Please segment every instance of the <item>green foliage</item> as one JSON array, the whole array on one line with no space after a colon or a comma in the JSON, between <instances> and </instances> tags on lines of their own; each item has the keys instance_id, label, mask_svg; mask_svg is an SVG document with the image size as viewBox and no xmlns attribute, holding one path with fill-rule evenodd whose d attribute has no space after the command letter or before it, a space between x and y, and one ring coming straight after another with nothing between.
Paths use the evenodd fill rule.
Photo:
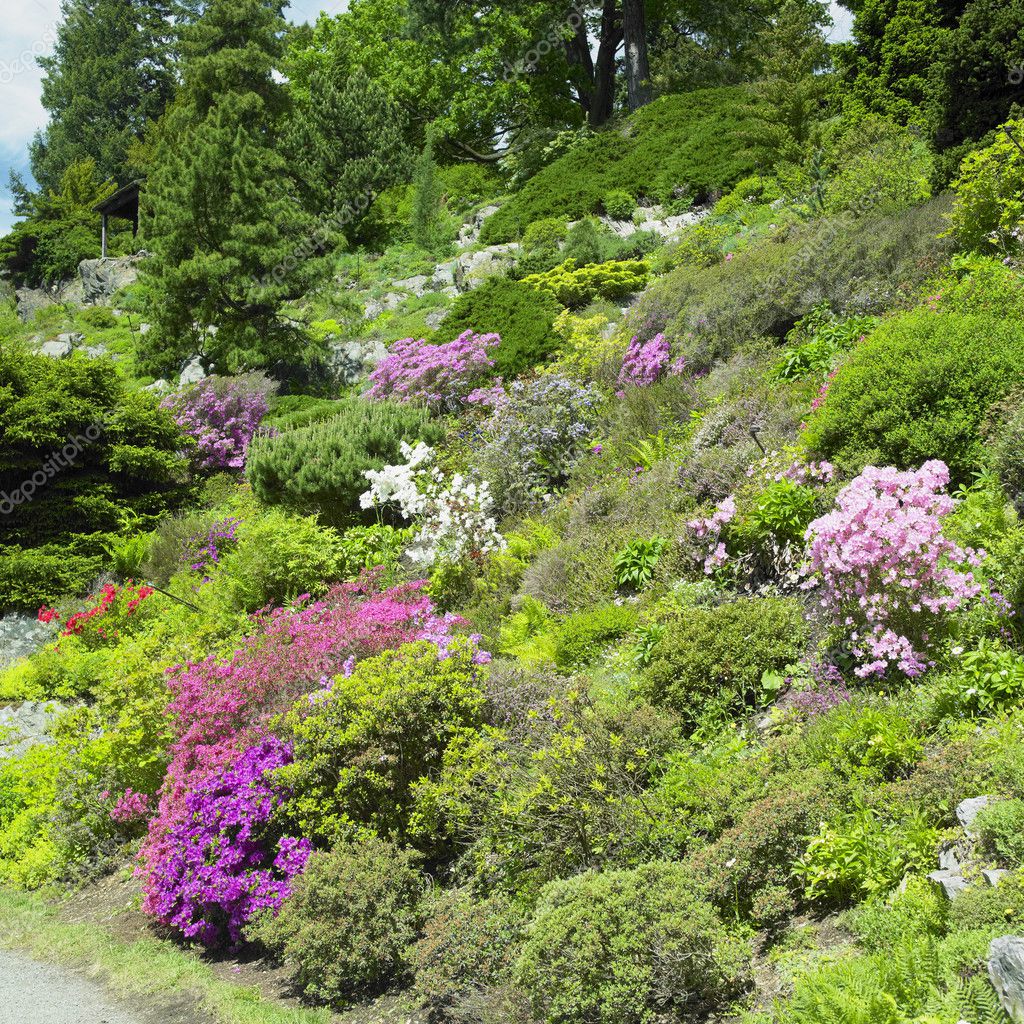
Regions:
<instances>
[{"instance_id":1,"label":"green foliage","mask_svg":"<svg viewBox=\"0 0 1024 1024\"><path fill-rule=\"evenodd\" d=\"M981 809L976 819L974 828L987 850L996 856L1001 863L1014 867L1018 867L1024 864L1024 800L1018 799L994 800Z\"/></svg>"},{"instance_id":2,"label":"green foliage","mask_svg":"<svg viewBox=\"0 0 1024 1024\"><path fill-rule=\"evenodd\" d=\"M798 602L778 598L742 599L711 609L693 609L667 626L645 673L644 688L653 701L670 707L695 726L707 713L728 714L745 704L754 704L759 693L762 674L798 660L804 651L808 632Z\"/></svg>"},{"instance_id":3,"label":"green foliage","mask_svg":"<svg viewBox=\"0 0 1024 1024\"><path fill-rule=\"evenodd\" d=\"M806 852L794 866L794 872L806 882L806 896L811 899L856 900L884 894L896 886L907 872L923 872L933 865L939 834L920 814L914 813L897 822L885 822L871 809L859 808L822 827L809 843Z\"/></svg>"},{"instance_id":4,"label":"green foliage","mask_svg":"<svg viewBox=\"0 0 1024 1024\"><path fill-rule=\"evenodd\" d=\"M636 208L636 201L634 196L622 189L612 189L604 197L602 205L606 214L616 220L627 220L631 218Z\"/></svg>"},{"instance_id":5,"label":"green foliage","mask_svg":"<svg viewBox=\"0 0 1024 1024\"><path fill-rule=\"evenodd\" d=\"M897 946L902 940L910 938L920 941L924 937L940 938L947 929L948 903L938 887L918 876L910 876L902 887L886 903L878 900L868 902L856 908L847 915L845 921L868 951L883 953Z\"/></svg>"},{"instance_id":6,"label":"green foliage","mask_svg":"<svg viewBox=\"0 0 1024 1024\"><path fill-rule=\"evenodd\" d=\"M543 362L556 346L552 328L556 317L561 311L559 304L553 297L525 283L499 278L489 280L457 300L444 323L445 332L455 337L467 330L482 333L497 332L501 337L501 344L494 350L495 372L509 380Z\"/></svg>"},{"instance_id":7,"label":"green foliage","mask_svg":"<svg viewBox=\"0 0 1024 1024\"><path fill-rule=\"evenodd\" d=\"M543 218L563 216L576 220L599 211L605 197L613 190L656 199L654 182L662 182L659 192L687 184L698 197L724 187L753 170L748 158L740 153L735 138L747 121L742 108L743 91L726 87L678 96L664 96L636 112L625 125L592 136L539 172L485 224L481 239L486 243L509 241L522 234L530 224Z\"/></svg>"},{"instance_id":8,"label":"green foliage","mask_svg":"<svg viewBox=\"0 0 1024 1024\"><path fill-rule=\"evenodd\" d=\"M804 436L809 447L855 470L869 463L907 468L937 458L946 462L955 481L964 481L983 461L980 427L989 408L1015 385L1024 351L1024 331L1018 323L980 315L944 316L923 310L887 319L863 345L859 345L831 383L825 403L813 417Z\"/></svg>"},{"instance_id":9,"label":"green foliage","mask_svg":"<svg viewBox=\"0 0 1024 1024\"><path fill-rule=\"evenodd\" d=\"M400 442L424 440L431 444L439 438L440 428L431 423L427 411L415 406L353 398L337 404L337 414L327 420L274 435L255 438L248 452L247 475L257 499L267 504L279 504L302 511L317 510L328 524L343 526L360 517L359 496L369 487L364 471L400 462Z\"/></svg>"},{"instance_id":10,"label":"green foliage","mask_svg":"<svg viewBox=\"0 0 1024 1024\"><path fill-rule=\"evenodd\" d=\"M436 250L448 239L441 206L441 187L437 177L434 155L434 141L432 131L428 130L425 146L416 164L412 186L412 208L410 230L410 238L415 245L428 252Z\"/></svg>"},{"instance_id":11,"label":"green foliage","mask_svg":"<svg viewBox=\"0 0 1024 1024\"><path fill-rule=\"evenodd\" d=\"M419 923L418 902L424 886L414 855L383 839L369 836L357 842L345 842L324 853L313 853L277 915L265 914L250 930L252 936L283 957L291 967L293 980L306 998L340 1008L360 996L378 993L402 977L406 970L406 949L416 936Z\"/></svg>"},{"instance_id":12,"label":"green foliage","mask_svg":"<svg viewBox=\"0 0 1024 1024\"><path fill-rule=\"evenodd\" d=\"M599 296L608 299L621 300L643 288L647 281L648 269L644 261L621 261L577 267L575 260L571 258L546 273L527 276L522 283L551 294L561 305L571 308L581 308Z\"/></svg>"},{"instance_id":13,"label":"green foliage","mask_svg":"<svg viewBox=\"0 0 1024 1024\"><path fill-rule=\"evenodd\" d=\"M999 639L991 640L981 637L976 648L963 654L956 663L954 673L949 676L940 689L941 699L950 712L957 715L988 716L1010 706L1019 705L1024 697L1024 657L1003 645Z\"/></svg>"},{"instance_id":14,"label":"green foliage","mask_svg":"<svg viewBox=\"0 0 1024 1024\"><path fill-rule=\"evenodd\" d=\"M554 647L554 659L560 670L569 672L581 668L594 659L609 643L626 635L636 623L636 610L626 605L607 605L571 615L559 624L555 632Z\"/></svg>"},{"instance_id":15,"label":"green foliage","mask_svg":"<svg viewBox=\"0 0 1024 1024\"><path fill-rule=\"evenodd\" d=\"M615 560L616 586L621 587L629 587L638 591L645 589L652 582L654 572L663 551L668 542L662 537L648 540L639 540L633 541L620 551Z\"/></svg>"},{"instance_id":16,"label":"green foliage","mask_svg":"<svg viewBox=\"0 0 1024 1024\"><path fill-rule=\"evenodd\" d=\"M355 579L365 570L381 567L394 576L403 552L411 543L416 531L412 527L400 529L384 524L377 524L367 527L351 527L344 532L336 544L344 567L343 571L346 578Z\"/></svg>"},{"instance_id":17,"label":"green foliage","mask_svg":"<svg viewBox=\"0 0 1024 1024\"><path fill-rule=\"evenodd\" d=\"M349 677L337 676L332 689L309 708L290 711L285 721L294 743L294 762L276 773L289 793L281 813L300 830L296 834L335 843L351 835L373 833L402 837L407 834L414 785L437 769L446 746L479 724L483 705L479 671L473 664L469 644L458 643L447 658L439 659L436 646L425 641L360 662ZM439 836L420 836L421 844L430 852L440 840Z\"/></svg>"},{"instance_id":18,"label":"green foliage","mask_svg":"<svg viewBox=\"0 0 1024 1024\"><path fill-rule=\"evenodd\" d=\"M1021 251L1020 224L1024 211L1021 195L1024 188L1024 156L1018 145L1024 134L1024 120L1012 120L1004 126L1005 130L987 147L967 155L952 186L955 197L951 221L951 228L962 248L977 252L1015 255Z\"/></svg>"},{"instance_id":19,"label":"green foliage","mask_svg":"<svg viewBox=\"0 0 1024 1024\"><path fill-rule=\"evenodd\" d=\"M515 973L516 981L525 989L538 1019L554 1024L583 1020L606 1024L646 1024L662 1012L680 1012L690 999L715 1004L738 992L745 981L750 948L742 936L722 922L713 908L696 895L693 881L682 865L656 862L628 871L589 873L551 884L541 893Z\"/></svg>"},{"instance_id":20,"label":"green foliage","mask_svg":"<svg viewBox=\"0 0 1024 1024\"><path fill-rule=\"evenodd\" d=\"M817 508L817 497L813 489L784 479L769 484L758 494L753 508L743 520L739 530L740 536L755 541L762 541L770 538L782 543L798 545L802 543L806 529L816 514Z\"/></svg>"},{"instance_id":21,"label":"green foliage","mask_svg":"<svg viewBox=\"0 0 1024 1024\"><path fill-rule=\"evenodd\" d=\"M826 302L816 307L796 324L785 340L790 344L784 351L777 368L778 376L784 380L798 380L814 375L823 375L833 369L838 360L860 339L867 336L878 324L877 317L859 316L839 318L832 313Z\"/></svg>"},{"instance_id":22,"label":"green foliage","mask_svg":"<svg viewBox=\"0 0 1024 1024\"><path fill-rule=\"evenodd\" d=\"M54 544L26 550L16 545L0 547L0 608L35 611L43 604L51 605L71 595L84 595L99 574L102 566L102 559L97 556L79 555L68 552L63 546Z\"/></svg>"}]
</instances>

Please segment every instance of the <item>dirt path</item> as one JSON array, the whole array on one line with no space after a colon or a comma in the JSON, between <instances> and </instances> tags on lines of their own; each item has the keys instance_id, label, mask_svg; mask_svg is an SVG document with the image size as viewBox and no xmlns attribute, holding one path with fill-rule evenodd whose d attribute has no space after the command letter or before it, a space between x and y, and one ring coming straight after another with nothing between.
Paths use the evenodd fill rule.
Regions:
<instances>
[{"instance_id":1,"label":"dirt path","mask_svg":"<svg viewBox=\"0 0 1024 1024\"><path fill-rule=\"evenodd\" d=\"M63 968L38 962L18 952L0 950L0 1024L142 1024L141 1018L115 1005L102 987Z\"/></svg>"}]
</instances>

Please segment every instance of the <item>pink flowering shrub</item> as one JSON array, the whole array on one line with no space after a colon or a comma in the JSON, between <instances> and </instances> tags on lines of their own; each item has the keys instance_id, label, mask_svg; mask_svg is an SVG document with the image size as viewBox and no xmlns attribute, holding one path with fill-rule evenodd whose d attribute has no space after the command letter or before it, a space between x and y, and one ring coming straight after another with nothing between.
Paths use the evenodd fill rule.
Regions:
<instances>
[{"instance_id":1,"label":"pink flowering shrub","mask_svg":"<svg viewBox=\"0 0 1024 1024\"><path fill-rule=\"evenodd\" d=\"M501 340L498 334L477 334L468 330L453 341L445 344L428 344L425 340L405 339L394 342L389 353L370 374L371 386L366 394L373 399L395 398L401 401L419 401L435 407L447 407L462 404L470 394L478 394L481 386L490 375L494 362L489 353Z\"/></svg>"},{"instance_id":2,"label":"pink flowering shrub","mask_svg":"<svg viewBox=\"0 0 1024 1024\"><path fill-rule=\"evenodd\" d=\"M814 520L807 529L808 555L806 589L815 588L823 611L839 626L849 631L859 663L856 673L862 677L883 674L895 667L911 678L927 669L931 634L943 614L952 613L982 592L969 567L980 565L980 553L959 546L942 535L943 519L954 509L954 501L945 491L950 479L946 464L932 459L916 471L869 467L838 493L835 510Z\"/></svg>"},{"instance_id":3,"label":"pink flowering shrub","mask_svg":"<svg viewBox=\"0 0 1024 1024\"><path fill-rule=\"evenodd\" d=\"M195 939L209 946L241 940L243 926L260 910L278 908L288 892L288 881L303 870L312 847L307 840L272 835L271 817L282 798L266 776L291 761L291 748L277 737L268 737L240 753L232 766L208 777L185 797L185 814L171 826L160 857L152 864L147 891L147 910L189 939Z\"/></svg>"},{"instance_id":4,"label":"pink flowering shrub","mask_svg":"<svg viewBox=\"0 0 1024 1024\"><path fill-rule=\"evenodd\" d=\"M223 775L242 752L267 740L267 724L275 714L287 710L301 695L323 689L333 676L350 673L357 661L416 640L430 640L444 658L454 639L454 629L465 624L456 615L439 615L424 589L427 581L418 581L387 590L379 591L374 574L366 574L359 582L335 586L321 600L256 616L256 629L229 658L208 657L199 662L173 667L167 675L172 696L169 711L176 733L167 774L160 792L159 806L140 854L145 893L144 910L165 921L166 893L158 879L190 814L189 797ZM489 654L476 648L475 656L480 663L489 660Z\"/></svg>"},{"instance_id":5,"label":"pink flowering shrub","mask_svg":"<svg viewBox=\"0 0 1024 1024\"><path fill-rule=\"evenodd\" d=\"M243 468L249 445L268 409L269 398L276 386L261 374L250 374L233 378L211 377L163 400L162 407L170 409L178 425L196 440L200 468L212 471Z\"/></svg>"},{"instance_id":6,"label":"pink flowering shrub","mask_svg":"<svg viewBox=\"0 0 1024 1024\"><path fill-rule=\"evenodd\" d=\"M654 383L666 372L675 375L682 373L685 365L683 357L671 363L671 352L670 345L661 332L642 344L638 336L634 336L624 357L618 377L619 386L648 387Z\"/></svg>"},{"instance_id":7,"label":"pink flowering shrub","mask_svg":"<svg viewBox=\"0 0 1024 1024\"><path fill-rule=\"evenodd\" d=\"M144 793L136 792L129 787L117 800L109 813L110 819L120 824L131 825L143 819L148 815L150 808L150 796Z\"/></svg>"}]
</instances>

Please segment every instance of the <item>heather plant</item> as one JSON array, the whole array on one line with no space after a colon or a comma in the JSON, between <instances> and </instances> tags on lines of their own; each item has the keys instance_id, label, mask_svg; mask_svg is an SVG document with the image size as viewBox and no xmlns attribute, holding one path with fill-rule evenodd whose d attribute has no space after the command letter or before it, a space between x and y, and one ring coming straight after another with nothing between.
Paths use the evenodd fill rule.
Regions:
<instances>
[{"instance_id":1,"label":"heather plant","mask_svg":"<svg viewBox=\"0 0 1024 1024\"><path fill-rule=\"evenodd\" d=\"M475 388L490 376L495 363L488 350L500 345L501 337L497 334L477 334L468 330L453 341L445 344L429 344L425 341L408 338L393 343L387 356L380 361L369 377L371 385L366 395L374 399L394 398L403 402L422 402L430 407L451 410L459 406Z\"/></svg>"},{"instance_id":2,"label":"heather plant","mask_svg":"<svg viewBox=\"0 0 1024 1024\"><path fill-rule=\"evenodd\" d=\"M814 591L821 609L836 627L849 634L859 676L883 675L895 668L911 678L920 675L929 665L931 651L944 616L959 609L982 593L971 569L980 565L979 555L952 542L943 534L943 521L956 504L946 492L950 473L943 462L932 460L916 471L869 467L838 493L835 510L813 521L808 528L808 558L806 588Z\"/></svg>"},{"instance_id":3,"label":"heather plant","mask_svg":"<svg viewBox=\"0 0 1024 1024\"><path fill-rule=\"evenodd\" d=\"M278 386L260 372L233 377L209 377L181 392L169 396L162 401L161 406L171 411L180 428L196 440L196 459L201 469L208 471L233 470L240 471L244 466L249 445L269 407L269 400Z\"/></svg>"},{"instance_id":4,"label":"heather plant","mask_svg":"<svg viewBox=\"0 0 1024 1024\"><path fill-rule=\"evenodd\" d=\"M232 765L208 777L185 797L183 817L169 829L161 856L150 861L145 909L162 923L178 930L186 939L195 939L210 947L226 940L237 943L247 922L260 910L277 909L287 894L289 879L302 871L311 848L307 840L273 834L271 818L282 797L269 780L267 775L289 761L289 747L272 736L240 752Z\"/></svg>"}]
</instances>

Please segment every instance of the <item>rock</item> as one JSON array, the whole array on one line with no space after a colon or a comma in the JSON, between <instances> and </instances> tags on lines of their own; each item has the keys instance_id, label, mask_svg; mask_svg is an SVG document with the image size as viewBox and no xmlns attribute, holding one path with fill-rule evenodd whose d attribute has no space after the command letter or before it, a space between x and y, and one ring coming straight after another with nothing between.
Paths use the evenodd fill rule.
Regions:
<instances>
[{"instance_id":1,"label":"rock","mask_svg":"<svg viewBox=\"0 0 1024 1024\"><path fill-rule=\"evenodd\" d=\"M992 940L989 947L988 968L989 977L1005 1012L1015 1021L1024 1021L1024 938L1016 936L1004 936Z\"/></svg>"},{"instance_id":2,"label":"rock","mask_svg":"<svg viewBox=\"0 0 1024 1024\"><path fill-rule=\"evenodd\" d=\"M992 887L996 887L1005 876L1009 873L1007 869L993 868L982 869L982 874L986 882Z\"/></svg>"},{"instance_id":3,"label":"rock","mask_svg":"<svg viewBox=\"0 0 1024 1024\"><path fill-rule=\"evenodd\" d=\"M198 383L206 378L206 373L203 367L200 357L198 355L193 357L186 363L181 372L178 385L182 387Z\"/></svg>"},{"instance_id":4,"label":"rock","mask_svg":"<svg viewBox=\"0 0 1024 1024\"><path fill-rule=\"evenodd\" d=\"M427 326L432 330L437 330L448 314L448 309L439 309L430 312L424 318Z\"/></svg>"},{"instance_id":5,"label":"rock","mask_svg":"<svg viewBox=\"0 0 1024 1024\"><path fill-rule=\"evenodd\" d=\"M947 872L961 873L961 868L954 847L950 846L939 852L938 861L940 869Z\"/></svg>"},{"instance_id":6,"label":"rock","mask_svg":"<svg viewBox=\"0 0 1024 1024\"><path fill-rule=\"evenodd\" d=\"M163 379L158 379L151 384L144 387L141 390L157 393L164 393L170 391L171 389L170 383Z\"/></svg>"},{"instance_id":7,"label":"rock","mask_svg":"<svg viewBox=\"0 0 1024 1024\"><path fill-rule=\"evenodd\" d=\"M331 371L336 381L343 386L355 383L376 366L387 354L387 348L381 340L363 340L331 343L328 348Z\"/></svg>"},{"instance_id":8,"label":"rock","mask_svg":"<svg viewBox=\"0 0 1024 1024\"><path fill-rule=\"evenodd\" d=\"M140 334L144 335L148 333L152 329L152 325L147 322L143 322L139 324L138 330Z\"/></svg>"},{"instance_id":9,"label":"rock","mask_svg":"<svg viewBox=\"0 0 1024 1024\"><path fill-rule=\"evenodd\" d=\"M71 332L67 333L62 333L58 335L56 341L64 343L68 343L75 346L85 340L85 334L78 332Z\"/></svg>"},{"instance_id":10,"label":"rock","mask_svg":"<svg viewBox=\"0 0 1024 1024\"><path fill-rule=\"evenodd\" d=\"M405 294L392 293L388 293L381 298L371 299L365 304L363 316L367 320L374 320L384 312L392 311L402 304L406 298Z\"/></svg>"},{"instance_id":11,"label":"rock","mask_svg":"<svg viewBox=\"0 0 1024 1024\"><path fill-rule=\"evenodd\" d=\"M983 795L977 797L965 799L955 809L956 816L960 824L970 838L977 838L971 828L979 812L990 803L991 797Z\"/></svg>"},{"instance_id":12,"label":"rock","mask_svg":"<svg viewBox=\"0 0 1024 1024\"><path fill-rule=\"evenodd\" d=\"M479 237L484 223L488 218L498 211L499 207L491 205L483 208L476 212L468 223L461 228L459 234L459 245L467 246L475 243Z\"/></svg>"},{"instance_id":13,"label":"rock","mask_svg":"<svg viewBox=\"0 0 1024 1024\"><path fill-rule=\"evenodd\" d=\"M457 258L457 279L462 282L463 289L467 290L475 287L490 277L503 273L511 267L515 255L521 247L516 243L505 244L492 246L477 251L464 253Z\"/></svg>"},{"instance_id":14,"label":"rock","mask_svg":"<svg viewBox=\"0 0 1024 1024\"><path fill-rule=\"evenodd\" d=\"M117 291L134 283L138 277L138 265L145 256L144 251L131 256L88 259L80 262L78 270L83 287L83 300L89 303L103 303L108 301Z\"/></svg>"},{"instance_id":15,"label":"rock","mask_svg":"<svg viewBox=\"0 0 1024 1024\"><path fill-rule=\"evenodd\" d=\"M928 874L927 878L942 889L947 899L951 900L968 887L968 882L960 872L944 871L939 870Z\"/></svg>"},{"instance_id":16,"label":"rock","mask_svg":"<svg viewBox=\"0 0 1024 1024\"><path fill-rule=\"evenodd\" d=\"M20 756L33 746L42 743L53 743L52 739L49 735L49 728L54 718L65 708L52 701L43 702L27 701L18 705L0 710L0 760Z\"/></svg>"},{"instance_id":17,"label":"rock","mask_svg":"<svg viewBox=\"0 0 1024 1024\"><path fill-rule=\"evenodd\" d=\"M0 618L0 669L32 654L53 635L54 626L39 622L35 616L16 613L11 613Z\"/></svg>"},{"instance_id":18,"label":"rock","mask_svg":"<svg viewBox=\"0 0 1024 1024\"><path fill-rule=\"evenodd\" d=\"M409 278L393 282L394 287L398 288L411 293L418 297L423 295L428 289L431 282L431 278L424 275L419 275Z\"/></svg>"},{"instance_id":19,"label":"rock","mask_svg":"<svg viewBox=\"0 0 1024 1024\"><path fill-rule=\"evenodd\" d=\"M85 355L90 358L100 358L107 355L107 347L101 343L93 346L88 346L83 350Z\"/></svg>"},{"instance_id":20,"label":"rock","mask_svg":"<svg viewBox=\"0 0 1024 1024\"><path fill-rule=\"evenodd\" d=\"M435 269L432 282L433 287L439 290L443 288L455 286L458 282L459 266L458 260L452 260L438 265Z\"/></svg>"},{"instance_id":21,"label":"rock","mask_svg":"<svg viewBox=\"0 0 1024 1024\"><path fill-rule=\"evenodd\" d=\"M44 343L39 349L39 353L50 358L59 359L70 357L74 349L74 347L70 341L60 339Z\"/></svg>"}]
</instances>

